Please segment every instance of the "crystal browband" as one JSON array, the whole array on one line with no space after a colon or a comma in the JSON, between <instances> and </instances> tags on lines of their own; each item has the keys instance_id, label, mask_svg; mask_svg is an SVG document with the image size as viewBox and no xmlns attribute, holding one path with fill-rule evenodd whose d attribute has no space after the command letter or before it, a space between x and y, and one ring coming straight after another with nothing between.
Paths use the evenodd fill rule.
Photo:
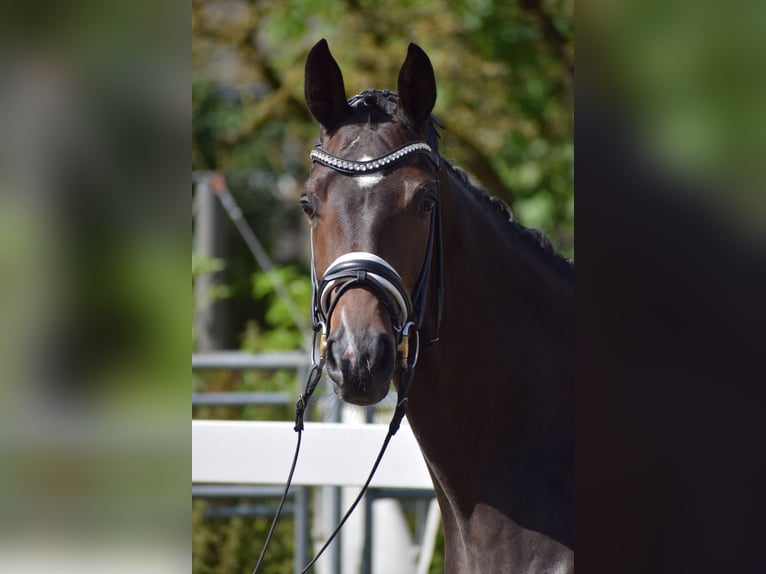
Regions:
<instances>
[{"instance_id":1,"label":"crystal browband","mask_svg":"<svg viewBox=\"0 0 766 574\"><path fill-rule=\"evenodd\" d=\"M318 162L331 168L337 171L349 174L357 174L377 171L384 169L410 155L416 153L426 153L434 162L434 154L432 149L426 142L419 142L408 144L396 149L385 155L377 158L365 161L356 161L340 158L318 148L311 151L310 156L311 160Z\"/></svg>"}]
</instances>

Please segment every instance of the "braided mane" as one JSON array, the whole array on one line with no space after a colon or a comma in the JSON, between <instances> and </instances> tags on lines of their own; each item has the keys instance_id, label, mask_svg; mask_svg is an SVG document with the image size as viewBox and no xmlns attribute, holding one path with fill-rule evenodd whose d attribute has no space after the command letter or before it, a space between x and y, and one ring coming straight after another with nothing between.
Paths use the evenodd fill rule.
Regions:
<instances>
[{"instance_id":1,"label":"braided mane","mask_svg":"<svg viewBox=\"0 0 766 574\"><path fill-rule=\"evenodd\" d=\"M446 162L449 167L460 179L467 189L483 200L497 214L504 218L511 227L524 241L540 250L555 266L569 277L574 278L574 261L564 257L557 252L548 238L542 230L535 228L528 228L521 224L515 217L510 206L505 202L473 184L468 175L463 169Z\"/></svg>"},{"instance_id":2,"label":"braided mane","mask_svg":"<svg viewBox=\"0 0 766 574\"><path fill-rule=\"evenodd\" d=\"M539 229L526 227L517 221L510 206L505 202L473 184L465 171L445 160L446 164L459 178L466 188L487 203L489 208L507 221L510 226L521 239L537 249L559 270L566 276L573 279L574 275L574 261L566 258L557 253L547 236ZM356 108L364 101L366 96L375 96L376 107L390 119L394 115L398 101L398 94L389 90L366 89L348 100L349 105ZM440 134L438 128L445 129L444 123L432 114L429 122L427 142L434 152L438 153Z\"/></svg>"}]
</instances>

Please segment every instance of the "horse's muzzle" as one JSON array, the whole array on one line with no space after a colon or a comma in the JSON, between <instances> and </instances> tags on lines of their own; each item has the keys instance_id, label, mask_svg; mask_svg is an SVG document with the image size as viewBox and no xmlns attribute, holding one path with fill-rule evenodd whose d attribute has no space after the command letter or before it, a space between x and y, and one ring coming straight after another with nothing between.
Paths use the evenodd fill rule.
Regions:
<instances>
[{"instance_id":1,"label":"horse's muzzle","mask_svg":"<svg viewBox=\"0 0 766 574\"><path fill-rule=\"evenodd\" d=\"M340 326L328 339L326 355L327 363L327 373L333 382L337 393L342 400L359 405L371 405L379 402L387 395L395 364L395 346L393 336L385 331L367 331L357 336Z\"/></svg>"}]
</instances>

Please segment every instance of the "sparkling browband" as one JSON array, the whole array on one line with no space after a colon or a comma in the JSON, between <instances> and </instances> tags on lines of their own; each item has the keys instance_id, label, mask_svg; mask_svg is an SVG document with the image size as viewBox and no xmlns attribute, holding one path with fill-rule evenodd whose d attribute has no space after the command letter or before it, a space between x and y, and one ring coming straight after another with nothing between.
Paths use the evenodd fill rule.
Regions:
<instances>
[{"instance_id":1,"label":"sparkling browband","mask_svg":"<svg viewBox=\"0 0 766 574\"><path fill-rule=\"evenodd\" d=\"M311 160L315 161L341 172L349 174L355 174L378 171L389 166L414 153L427 153L433 162L433 149L426 142L417 142L400 147L385 155L368 161L356 161L340 158L320 149L315 149L311 151L310 156Z\"/></svg>"}]
</instances>

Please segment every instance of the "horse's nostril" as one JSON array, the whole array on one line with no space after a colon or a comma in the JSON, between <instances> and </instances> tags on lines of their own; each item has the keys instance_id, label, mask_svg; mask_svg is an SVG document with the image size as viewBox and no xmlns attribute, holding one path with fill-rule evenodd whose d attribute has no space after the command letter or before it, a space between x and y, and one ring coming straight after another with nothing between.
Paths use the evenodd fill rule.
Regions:
<instances>
[{"instance_id":1,"label":"horse's nostril","mask_svg":"<svg viewBox=\"0 0 766 574\"><path fill-rule=\"evenodd\" d=\"M328 338L326 349L326 362L331 378L337 381L343 380L348 381L383 380L389 378L394 362L394 343L390 335L385 332L369 333L365 336L360 336L355 339L349 339L347 333L341 333L340 336L334 335Z\"/></svg>"},{"instance_id":2,"label":"horse's nostril","mask_svg":"<svg viewBox=\"0 0 766 574\"><path fill-rule=\"evenodd\" d=\"M331 368L335 368L338 363L338 359L335 355L335 351L337 347L335 338L332 336L327 339L325 350L325 357L326 361Z\"/></svg>"},{"instance_id":3,"label":"horse's nostril","mask_svg":"<svg viewBox=\"0 0 766 574\"><path fill-rule=\"evenodd\" d=\"M390 337L385 333L380 333L373 339L368 351L369 360L372 365L377 365L382 362L385 363L386 360L392 346L390 342Z\"/></svg>"}]
</instances>

